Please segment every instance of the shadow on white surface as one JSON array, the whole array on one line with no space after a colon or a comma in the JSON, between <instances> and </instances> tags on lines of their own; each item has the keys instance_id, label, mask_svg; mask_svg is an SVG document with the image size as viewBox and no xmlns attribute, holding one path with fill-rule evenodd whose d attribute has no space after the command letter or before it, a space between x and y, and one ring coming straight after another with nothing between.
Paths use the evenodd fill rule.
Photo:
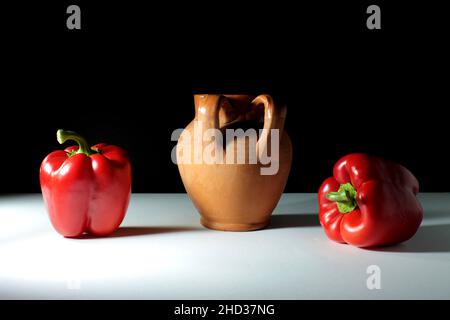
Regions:
<instances>
[{"instance_id":1,"label":"shadow on white surface","mask_svg":"<svg viewBox=\"0 0 450 320\"><path fill-rule=\"evenodd\" d=\"M86 234L79 237L75 239L80 240L87 239L105 239L109 238L132 237L150 235L169 233L182 232L203 230L199 226L198 228L194 227L178 226L131 226L129 227L122 227L117 230L112 234L106 237L98 237L91 235Z\"/></svg>"},{"instance_id":2,"label":"shadow on white surface","mask_svg":"<svg viewBox=\"0 0 450 320\"><path fill-rule=\"evenodd\" d=\"M289 228L300 227L319 227L320 225L319 218L317 212L312 214L276 214L272 216L271 221L267 229Z\"/></svg>"},{"instance_id":3,"label":"shadow on white surface","mask_svg":"<svg viewBox=\"0 0 450 320\"><path fill-rule=\"evenodd\" d=\"M407 253L425 253L450 252L450 224L445 224L441 225L427 225L421 226L413 238L401 244L395 246L376 248L369 249L367 250L400 253L404 252Z\"/></svg>"}]
</instances>

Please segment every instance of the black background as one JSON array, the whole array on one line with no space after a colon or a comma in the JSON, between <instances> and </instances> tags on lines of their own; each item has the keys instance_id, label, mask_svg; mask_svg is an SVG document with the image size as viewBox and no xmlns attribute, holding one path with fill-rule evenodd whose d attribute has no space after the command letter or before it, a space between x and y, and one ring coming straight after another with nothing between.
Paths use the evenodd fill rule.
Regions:
<instances>
[{"instance_id":1,"label":"black background","mask_svg":"<svg viewBox=\"0 0 450 320\"><path fill-rule=\"evenodd\" d=\"M232 1L147 4L127 1L107 2L67 1L10 4L2 8L1 134L2 150L0 165L2 175L1 192L39 192L39 165L46 154L61 147L56 140L56 129L61 128L74 130L84 135L91 143L106 142L119 145L128 151L133 163L134 192L184 192L176 165L171 162L170 153L175 144L170 139L173 129L186 127L194 115L192 94L197 92L246 93L270 93L285 100L288 107L286 129L294 144L294 160L286 192L315 192L324 178L330 175L334 162L349 152L367 152L393 159L407 166L419 179L422 191L450 191L447 181L450 177L446 152L449 134L445 110L448 106L448 37L444 8L429 2L416 3L408 2L384 3L380 1L353 3L343 1L304 3L277 1L272 3ZM380 5L382 12L382 30L366 30L366 7L373 3ZM80 4L81 10L82 30L66 30L66 9L69 4Z\"/></svg>"}]
</instances>

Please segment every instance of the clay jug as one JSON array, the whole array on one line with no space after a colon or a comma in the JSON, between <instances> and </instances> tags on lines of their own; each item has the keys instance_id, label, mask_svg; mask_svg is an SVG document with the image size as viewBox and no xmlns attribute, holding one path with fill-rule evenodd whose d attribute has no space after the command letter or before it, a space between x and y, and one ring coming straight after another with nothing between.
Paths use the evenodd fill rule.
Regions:
<instances>
[{"instance_id":1,"label":"clay jug","mask_svg":"<svg viewBox=\"0 0 450 320\"><path fill-rule=\"evenodd\" d=\"M203 94L194 96L195 108L195 118L184 130L178 141L176 152L179 171L188 195L201 215L201 222L206 228L228 231L246 231L260 229L268 225L271 215L281 196L287 181L292 161L292 146L289 136L284 130L286 107L275 103L269 95L252 96L246 95L233 95ZM245 132L259 132L255 144L250 143L250 138L243 135L237 136L231 141L225 140L227 129L239 129ZM265 151L272 156L270 165L266 161L250 161L250 156ZM245 143L245 163L237 161L239 143ZM202 156L213 150L212 146L219 148L209 154L215 155L222 154L213 161L202 161ZM203 135L210 129L218 135L213 139L206 139ZM226 160L231 151L235 162ZM262 174L264 169L273 171ZM278 131L278 136L270 134ZM278 159L274 154L278 152Z\"/></svg>"}]
</instances>

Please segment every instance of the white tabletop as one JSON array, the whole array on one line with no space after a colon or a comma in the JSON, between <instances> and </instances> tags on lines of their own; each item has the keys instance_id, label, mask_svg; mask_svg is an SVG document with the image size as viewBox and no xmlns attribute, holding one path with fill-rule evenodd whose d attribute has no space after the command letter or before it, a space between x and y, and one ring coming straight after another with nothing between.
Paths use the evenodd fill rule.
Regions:
<instances>
[{"instance_id":1,"label":"white tabletop","mask_svg":"<svg viewBox=\"0 0 450 320\"><path fill-rule=\"evenodd\" d=\"M208 230L199 225L199 215L185 194L134 194L126 217L121 228L109 238L67 239L56 233L50 224L40 195L5 195L0 197L0 298L8 299L252 299L369 299L450 298L450 194L422 194L420 198L425 209L425 220L413 239L398 246L376 250L365 250L329 241L318 224L316 194L284 194L276 209L269 229L251 232L224 232ZM379 266L381 288L369 290L367 286L367 268L372 265Z\"/></svg>"}]
</instances>

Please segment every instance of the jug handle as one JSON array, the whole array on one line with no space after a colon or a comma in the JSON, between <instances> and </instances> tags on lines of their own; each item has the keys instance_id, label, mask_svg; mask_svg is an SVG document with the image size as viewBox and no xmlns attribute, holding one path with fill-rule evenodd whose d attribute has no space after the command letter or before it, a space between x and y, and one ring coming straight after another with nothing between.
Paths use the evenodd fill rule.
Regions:
<instances>
[{"instance_id":1,"label":"jug handle","mask_svg":"<svg viewBox=\"0 0 450 320\"><path fill-rule=\"evenodd\" d=\"M257 142L257 149L260 155L267 148L269 135L272 129L279 129L279 139L283 133L286 114L286 106L283 104L276 104L271 96L267 94L263 94L256 97L251 103L252 107L262 104L264 105L264 124L262 133ZM221 104L221 100L225 98L224 96L215 94L213 95L206 94L204 95L195 95L196 113L196 119L202 122L203 126L203 130L210 129L219 129L219 107Z\"/></svg>"},{"instance_id":2,"label":"jug handle","mask_svg":"<svg viewBox=\"0 0 450 320\"><path fill-rule=\"evenodd\" d=\"M273 98L269 95L263 94L256 97L251 103L252 106L255 107L260 104L264 104L264 122L263 131L258 140L257 145L257 149L260 155L267 148L269 136L271 129L279 129L279 138L281 139L284 130L284 126L286 115L286 106L283 104L278 104L274 103Z\"/></svg>"}]
</instances>

